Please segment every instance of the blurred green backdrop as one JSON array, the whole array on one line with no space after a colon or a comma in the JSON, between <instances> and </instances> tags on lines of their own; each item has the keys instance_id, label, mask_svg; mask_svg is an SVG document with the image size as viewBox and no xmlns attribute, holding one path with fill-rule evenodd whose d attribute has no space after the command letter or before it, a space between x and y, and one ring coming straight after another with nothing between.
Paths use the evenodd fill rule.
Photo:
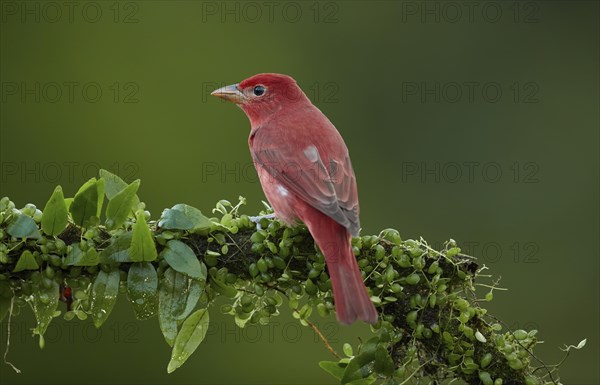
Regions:
<instances>
[{"instance_id":1,"label":"blurred green backdrop","mask_svg":"<svg viewBox=\"0 0 600 385\"><path fill-rule=\"evenodd\" d=\"M239 81L260 71L292 74L317 106L334 122L348 143L359 182L363 233L376 233L385 227L397 227L405 238L422 236L435 244L452 237L485 263L510 291L498 293L488 309L513 327L539 329L543 344L537 352L548 364L557 362L562 354L557 347L587 338L588 346L572 356L562 370L564 384L598 384L599 339L599 168L599 7L596 1L475 2L413 1L275 2L197 1L71 2L1 1L1 196L8 195L21 207L30 201L42 207L57 183L70 195L102 166L129 180L142 178L141 196L156 219L164 208L183 201L209 212L217 200L248 197L247 213L256 213L263 198L247 149L248 120L236 107L207 96L213 88ZM316 365L319 360L331 358L311 332L284 314L270 327L237 330L230 318L211 314L214 326L205 342L183 367L170 376L165 373L170 353L155 321L137 322L122 297L110 321L98 332L90 322L57 322L49 330L46 348L41 352L29 334L34 322L30 313L14 321L9 359L24 372L17 376L7 365L0 365L1 384L73 383L274 384L322 384L335 382ZM336 346L369 334L365 326L338 327L333 319L317 319Z\"/></svg>"}]
</instances>

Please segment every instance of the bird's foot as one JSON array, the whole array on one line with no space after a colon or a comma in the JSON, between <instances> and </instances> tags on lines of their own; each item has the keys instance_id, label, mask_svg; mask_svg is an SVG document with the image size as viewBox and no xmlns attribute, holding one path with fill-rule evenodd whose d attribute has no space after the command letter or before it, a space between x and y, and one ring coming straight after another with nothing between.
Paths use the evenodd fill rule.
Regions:
<instances>
[{"instance_id":1,"label":"bird's foot","mask_svg":"<svg viewBox=\"0 0 600 385\"><path fill-rule=\"evenodd\" d=\"M263 219L273 219L275 218L275 214L273 213L271 214L264 215L258 216L250 216L249 219L250 221L255 223L256 225L257 230L261 230L262 228L260 222Z\"/></svg>"}]
</instances>

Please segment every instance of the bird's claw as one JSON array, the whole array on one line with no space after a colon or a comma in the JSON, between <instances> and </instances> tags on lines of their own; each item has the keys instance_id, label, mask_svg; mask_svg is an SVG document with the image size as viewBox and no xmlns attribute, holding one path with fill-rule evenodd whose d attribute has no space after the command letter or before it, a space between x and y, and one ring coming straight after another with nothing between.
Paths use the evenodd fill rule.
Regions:
<instances>
[{"instance_id":1,"label":"bird's claw","mask_svg":"<svg viewBox=\"0 0 600 385\"><path fill-rule=\"evenodd\" d=\"M249 219L250 221L255 223L256 225L257 230L261 230L262 228L260 222L263 219L271 219L275 218L275 214L273 213L271 214L264 215L258 216L250 216Z\"/></svg>"}]
</instances>

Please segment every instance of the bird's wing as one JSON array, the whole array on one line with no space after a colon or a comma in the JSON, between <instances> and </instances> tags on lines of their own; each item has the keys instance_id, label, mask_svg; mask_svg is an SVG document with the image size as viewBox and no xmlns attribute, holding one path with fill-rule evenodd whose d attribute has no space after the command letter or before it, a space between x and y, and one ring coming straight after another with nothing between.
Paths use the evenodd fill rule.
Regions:
<instances>
[{"instance_id":1,"label":"bird's wing","mask_svg":"<svg viewBox=\"0 0 600 385\"><path fill-rule=\"evenodd\" d=\"M329 141L324 137L314 139L302 134L296 134L290 130L279 130L259 129L255 134L251 150L254 162L266 170L275 181L315 208L327 215L348 229L351 234L357 236L360 229L358 196L355 176L347 150L339 134L335 133L338 139ZM281 132L287 132L292 137L282 137Z\"/></svg>"}]
</instances>

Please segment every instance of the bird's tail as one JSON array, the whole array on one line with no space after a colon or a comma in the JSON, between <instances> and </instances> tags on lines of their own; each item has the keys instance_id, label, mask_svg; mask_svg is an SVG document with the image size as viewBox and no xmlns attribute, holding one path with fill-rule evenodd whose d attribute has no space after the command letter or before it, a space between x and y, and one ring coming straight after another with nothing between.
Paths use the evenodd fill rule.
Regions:
<instances>
[{"instance_id":1,"label":"bird's tail","mask_svg":"<svg viewBox=\"0 0 600 385\"><path fill-rule=\"evenodd\" d=\"M317 222L305 221L312 235L325 257L333 291L337 318L341 323L350 324L358 319L371 324L377 321L378 314L369 297L351 246L351 235L345 228L330 218L326 217Z\"/></svg>"}]
</instances>

